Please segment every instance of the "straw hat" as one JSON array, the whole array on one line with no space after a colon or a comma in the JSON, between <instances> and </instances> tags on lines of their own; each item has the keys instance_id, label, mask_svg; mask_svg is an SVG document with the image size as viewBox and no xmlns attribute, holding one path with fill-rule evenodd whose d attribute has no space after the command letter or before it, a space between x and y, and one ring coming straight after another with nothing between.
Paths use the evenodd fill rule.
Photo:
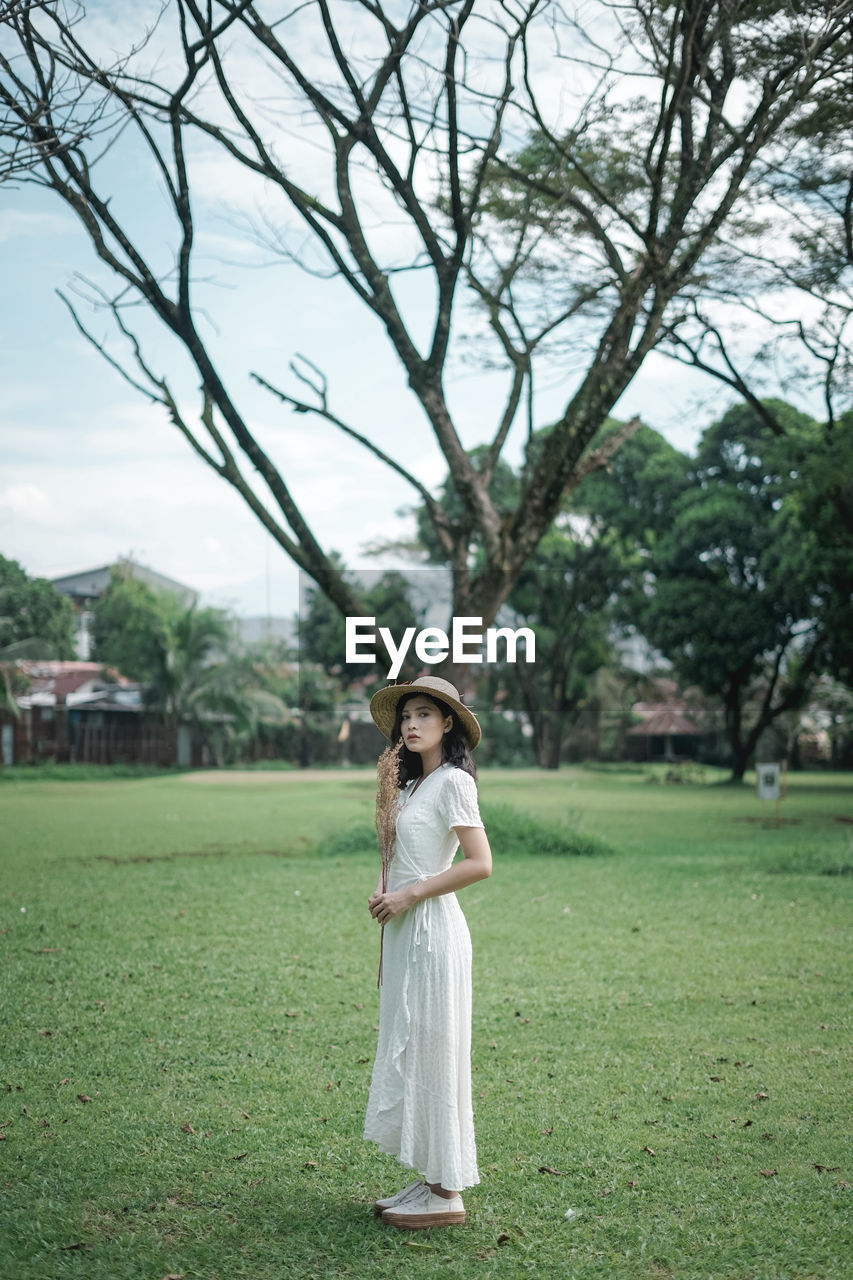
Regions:
<instances>
[{"instance_id":1,"label":"straw hat","mask_svg":"<svg viewBox=\"0 0 853 1280\"><path fill-rule=\"evenodd\" d=\"M400 700L419 692L439 698L458 714L470 749L475 749L481 740L482 732L479 723L471 710L463 705L457 690L449 681L433 676L421 676L410 682L392 685L378 691L372 698L370 704L371 716L384 736L390 739L393 729L397 706Z\"/></svg>"}]
</instances>

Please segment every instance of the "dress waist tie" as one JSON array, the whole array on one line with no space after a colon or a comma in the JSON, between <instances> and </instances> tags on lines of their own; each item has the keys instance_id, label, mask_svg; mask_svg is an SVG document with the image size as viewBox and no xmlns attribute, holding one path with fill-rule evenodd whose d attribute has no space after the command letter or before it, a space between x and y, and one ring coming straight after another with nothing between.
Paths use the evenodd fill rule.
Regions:
<instances>
[{"instance_id":1,"label":"dress waist tie","mask_svg":"<svg viewBox=\"0 0 853 1280\"><path fill-rule=\"evenodd\" d=\"M431 953L432 919L433 898L425 898L419 903L415 913L415 920L413 936L413 945L417 947L420 943L422 931L426 931L427 943L427 951ZM422 875L418 879L417 884L432 877Z\"/></svg>"}]
</instances>

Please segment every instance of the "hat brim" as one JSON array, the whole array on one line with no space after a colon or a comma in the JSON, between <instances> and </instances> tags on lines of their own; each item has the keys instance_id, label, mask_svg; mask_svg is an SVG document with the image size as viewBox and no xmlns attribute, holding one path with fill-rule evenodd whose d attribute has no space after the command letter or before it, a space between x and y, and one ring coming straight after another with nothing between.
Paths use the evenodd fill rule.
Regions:
<instances>
[{"instance_id":1,"label":"hat brim","mask_svg":"<svg viewBox=\"0 0 853 1280\"><path fill-rule=\"evenodd\" d=\"M388 686L374 694L370 703L370 713L377 726L386 738L391 739L398 704L402 699L421 694L444 703L455 711L461 722L470 751L476 749L482 738L482 729L474 713L460 701L443 690L419 681Z\"/></svg>"}]
</instances>

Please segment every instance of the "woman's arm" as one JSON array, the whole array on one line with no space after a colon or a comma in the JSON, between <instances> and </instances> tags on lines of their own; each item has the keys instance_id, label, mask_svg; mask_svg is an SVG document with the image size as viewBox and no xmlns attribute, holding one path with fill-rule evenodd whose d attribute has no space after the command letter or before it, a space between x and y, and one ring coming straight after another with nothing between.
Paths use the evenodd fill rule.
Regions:
<instances>
[{"instance_id":1,"label":"woman's arm","mask_svg":"<svg viewBox=\"0 0 853 1280\"><path fill-rule=\"evenodd\" d=\"M454 827L464 857L446 871L396 891L383 893L379 891L373 894L368 903L371 914L382 924L414 906L419 901L453 892L490 876L492 869L492 855L488 839L482 827Z\"/></svg>"}]
</instances>

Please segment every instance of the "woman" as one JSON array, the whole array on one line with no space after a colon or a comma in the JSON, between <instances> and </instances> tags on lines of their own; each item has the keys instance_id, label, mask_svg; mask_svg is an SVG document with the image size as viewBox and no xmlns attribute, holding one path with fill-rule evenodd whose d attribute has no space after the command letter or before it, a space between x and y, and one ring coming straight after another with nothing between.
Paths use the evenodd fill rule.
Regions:
<instances>
[{"instance_id":1,"label":"woman","mask_svg":"<svg viewBox=\"0 0 853 1280\"><path fill-rule=\"evenodd\" d=\"M454 892L490 875L493 858L478 810L475 767L470 754L482 738L479 723L447 680L428 676L380 690L371 701L371 715L383 734L399 746L394 806L391 812L394 857L367 904L372 915L383 927L379 1037L363 1136L423 1175L394 1196L375 1202L384 1222L403 1229L463 1224L466 1218L460 1191L479 1182L471 1101L471 944L466 922ZM464 858L453 866L459 846Z\"/></svg>"}]
</instances>

